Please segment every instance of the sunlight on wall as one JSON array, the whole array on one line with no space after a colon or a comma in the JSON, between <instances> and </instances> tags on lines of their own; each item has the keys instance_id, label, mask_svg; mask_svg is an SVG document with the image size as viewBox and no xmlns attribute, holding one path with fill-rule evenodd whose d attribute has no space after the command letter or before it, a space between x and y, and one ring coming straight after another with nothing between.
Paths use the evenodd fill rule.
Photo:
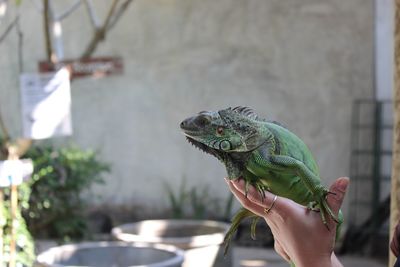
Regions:
<instances>
[{"instance_id":1,"label":"sunlight on wall","mask_svg":"<svg viewBox=\"0 0 400 267\"><path fill-rule=\"evenodd\" d=\"M0 18L4 16L6 12L7 8L7 4L4 0L3 2L0 2Z\"/></svg>"},{"instance_id":2,"label":"sunlight on wall","mask_svg":"<svg viewBox=\"0 0 400 267\"><path fill-rule=\"evenodd\" d=\"M240 262L240 266L245 267L263 267L270 266L266 260L243 260L241 261Z\"/></svg>"}]
</instances>

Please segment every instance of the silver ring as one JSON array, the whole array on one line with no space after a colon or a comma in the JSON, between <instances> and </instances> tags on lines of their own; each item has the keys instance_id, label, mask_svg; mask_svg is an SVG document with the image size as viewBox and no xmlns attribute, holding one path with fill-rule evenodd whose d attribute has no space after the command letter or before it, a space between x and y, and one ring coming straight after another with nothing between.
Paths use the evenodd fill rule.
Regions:
<instances>
[{"instance_id":1,"label":"silver ring","mask_svg":"<svg viewBox=\"0 0 400 267\"><path fill-rule=\"evenodd\" d=\"M267 214L268 214L273 207L276 201L278 196L276 194L269 208L264 208L264 213Z\"/></svg>"}]
</instances>

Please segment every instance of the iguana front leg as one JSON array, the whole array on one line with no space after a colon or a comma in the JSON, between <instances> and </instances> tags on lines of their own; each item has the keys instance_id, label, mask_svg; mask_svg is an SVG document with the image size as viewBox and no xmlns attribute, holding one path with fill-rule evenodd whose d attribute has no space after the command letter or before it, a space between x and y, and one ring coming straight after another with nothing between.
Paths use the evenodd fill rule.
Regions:
<instances>
[{"instance_id":1,"label":"iguana front leg","mask_svg":"<svg viewBox=\"0 0 400 267\"><path fill-rule=\"evenodd\" d=\"M326 216L328 215L335 221L339 223L339 219L332 211L327 203L326 198L327 194L329 194L329 190L323 187L318 176L316 175L302 162L289 156L277 155L263 155L259 153L255 155L254 160L255 164L264 169L268 169L285 173L292 173L298 176L304 184L314 197L319 206L321 213L321 217L323 222L327 227L327 223Z\"/></svg>"}]
</instances>

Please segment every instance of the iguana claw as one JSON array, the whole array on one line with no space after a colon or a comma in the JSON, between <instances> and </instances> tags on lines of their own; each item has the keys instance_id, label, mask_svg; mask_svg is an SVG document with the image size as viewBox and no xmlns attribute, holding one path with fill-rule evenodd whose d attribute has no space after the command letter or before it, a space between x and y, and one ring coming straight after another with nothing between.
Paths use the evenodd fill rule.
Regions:
<instances>
[{"instance_id":1,"label":"iguana claw","mask_svg":"<svg viewBox=\"0 0 400 267\"><path fill-rule=\"evenodd\" d=\"M328 191L329 190L324 189L320 195L320 196L317 201L310 202L307 206L308 209L315 211L319 211L321 215L321 220L328 230L330 230L328 224L327 220L327 216L331 217L336 223L340 223L340 219L333 213L327 202L326 197L329 193L330 194L336 195L336 193Z\"/></svg>"}]
</instances>

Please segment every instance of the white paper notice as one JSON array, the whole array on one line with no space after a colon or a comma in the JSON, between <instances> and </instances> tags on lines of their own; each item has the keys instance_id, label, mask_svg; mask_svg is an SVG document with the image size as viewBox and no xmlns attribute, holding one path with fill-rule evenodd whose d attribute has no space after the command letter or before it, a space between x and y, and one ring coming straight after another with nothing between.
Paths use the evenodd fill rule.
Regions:
<instances>
[{"instance_id":1,"label":"white paper notice","mask_svg":"<svg viewBox=\"0 0 400 267\"><path fill-rule=\"evenodd\" d=\"M42 139L55 136L68 135L72 135L71 112L71 98L69 73L65 68L53 73L26 73L21 75L20 79L23 129L24 137L34 139Z\"/></svg>"},{"instance_id":2,"label":"white paper notice","mask_svg":"<svg viewBox=\"0 0 400 267\"><path fill-rule=\"evenodd\" d=\"M22 160L12 160L0 161L0 187L8 187L12 185L20 185L21 183L29 178L33 171L33 165L32 160L28 159L24 159Z\"/></svg>"}]
</instances>

